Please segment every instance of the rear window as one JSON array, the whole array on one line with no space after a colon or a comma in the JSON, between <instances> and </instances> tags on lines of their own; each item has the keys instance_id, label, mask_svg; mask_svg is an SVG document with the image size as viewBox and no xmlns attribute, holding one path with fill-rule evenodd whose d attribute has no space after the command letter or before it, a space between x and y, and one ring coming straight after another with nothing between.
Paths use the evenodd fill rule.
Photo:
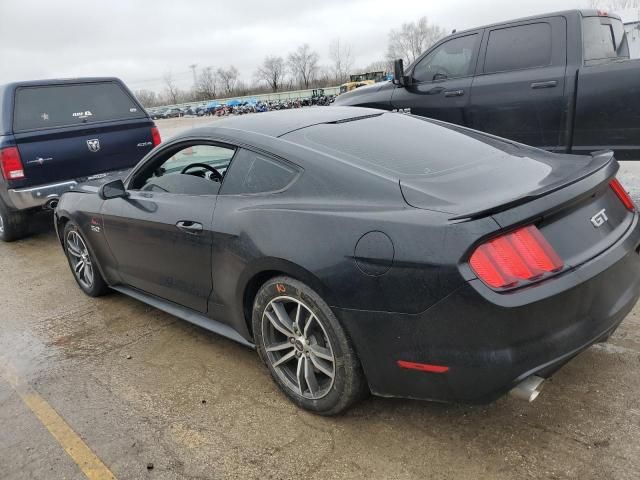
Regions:
<instances>
[{"instance_id":1,"label":"rear window","mask_svg":"<svg viewBox=\"0 0 640 480\"><path fill-rule=\"evenodd\" d=\"M585 65L591 65L619 59L627 59L630 57L626 34L624 27L621 21L607 17L588 17L583 19L583 45Z\"/></svg>"},{"instance_id":2,"label":"rear window","mask_svg":"<svg viewBox=\"0 0 640 480\"><path fill-rule=\"evenodd\" d=\"M551 26L547 23L537 23L500 29L491 31L489 36L485 61L484 72L489 73L525 69L550 65L552 56L552 37Z\"/></svg>"},{"instance_id":3,"label":"rear window","mask_svg":"<svg viewBox=\"0 0 640 480\"><path fill-rule=\"evenodd\" d=\"M21 131L115 120L145 117L145 112L117 83L111 82L31 87L22 87L17 90L15 96L14 131Z\"/></svg>"},{"instance_id":4,"label":"rear window","mask_svg":"<svg viewBox=\"0 0 640 480\"><path fill-rule=\"evenodd\" d=\"M294 179L298 172L297 170L280 162L242 148L233 159L229 172L225 177L222 188L221 194L249 194L273 192L284 189Z\"/></svg>"}]
</instances>

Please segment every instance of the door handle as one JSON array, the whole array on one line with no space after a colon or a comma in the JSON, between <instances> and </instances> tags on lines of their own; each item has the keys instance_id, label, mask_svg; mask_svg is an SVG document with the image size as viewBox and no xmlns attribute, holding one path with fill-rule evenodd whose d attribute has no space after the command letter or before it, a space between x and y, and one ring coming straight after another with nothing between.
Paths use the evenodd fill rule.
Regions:
<instances>
[{"instance_id":1,"label":"door handle","mask_svg":"<svg viewBox=\"0 0 640 480\"><path fill-rule=\"evenodd\" d=\"M432 88L426 92L429 95L434 95L442 93L444 91L444 87L443 87L439 86L441 87L436 87Z\"/></svg>"},{"instance_id":2,"label":"door handle","mask_svg":"<svg viewBox=\"0 0 640 480\"><path fill-rule=\"evenodd\" d=\"M200 234L203 230L203 225L200 223L192 221L180 221L175 224L178 229L190 234Z\"/></svg>"},{"instance_id":3,"label":"door handle","mask_svg":"<svg viewBox=\"0 0 640 480\"><path fill-rule=\"evenodd\" d=\"M546 81L542 82L535 82L531 84L531 88L533 89L552 88L557 86L557 81Z\"/></svg>"},{"instance_id":4,"label":"door handle","mask_svg":"<svg viewBox=\"0 0 640 480\"><path fill-rule=\"evenodd\" d=\"M464 90L460 89L458 90L453 90L445 91L444 94L445 97L456 97L463 96L464 94Z\"/></svg>"}]
</instances>

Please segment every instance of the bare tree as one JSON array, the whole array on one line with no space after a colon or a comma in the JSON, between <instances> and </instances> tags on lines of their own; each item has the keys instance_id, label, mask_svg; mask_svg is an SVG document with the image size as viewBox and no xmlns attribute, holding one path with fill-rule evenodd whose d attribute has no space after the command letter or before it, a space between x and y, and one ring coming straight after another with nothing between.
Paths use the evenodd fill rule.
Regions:
<instances>
[{"instance_id":1,"label":"bare tree","mask_svg":"<svg viewBox=\"0 0 640 480\"><path fill-rule=\"evenodd\" d=\"M171 72L167 72L163 77L163 81L165 85L165 92L168 99L172 104L177 104L179 99L180 94L180 90L176 85Z\"/></svg>"},{"instance_id":2,"label":"bare tree","mask_svg":"<svg viewBox=\"0 0 640 480\"><path fill-rule=\"evenodd\" d=\"M216 71L222 89L226 95L230 95L235 89L239 74L238 70L232 65L228 69L220 68Z\"/></svg>"},{"instance_id":3,"label":"bare tree","mask_svg":"<svg viewBox=\"0 0 640 480\"><path fill-rule=\"evenodd\" d=\"M292 73L298 79L300 86L304 86L304 88L309 88L309 85L313 80L317 72L318 68L319 55L314 50L313 52L308 44L303 44L294 52L288 55L288 63Z\"/></svg>"},{"instance_id":4,"label":"bare tree","mask_svg":"<svg viewBox=\"0 0 640 480\"><path fill-rule=\"evenodd\" d=\"M614 11L618 11L627 9L640 8L640 0L590 0L589 4L591 8L598 9L605 9Z\"/></svg>"},{"instance_id":5,"label":"bare tree","mask_svg":"<svg viewBox=\"0 0 640 480\"><path fill-rule=\"evenodd\" d=\"M413 62L421 53L434 43L446 35L444 28L434 24L430 24L425 15L415 22L404 23L399 29L392 29L389 33L389 41L387 55L387 59L392 60L402 58L406 64Z\"/></svg>"},{"instance_id":6,"label":"bare tree","mask_svg":"<svg viewBox=\"0 0 640 480\"><path fill-rule=\"evenodd\" d=\"M347 44L342 44L339 38L335 38L330 44L329 49L329 56L332 63L331 67L333 74L336 83L340 84L348 80L349 75L354 63L354 58L351 49L351 45Z\"/></svg>"},{"instance_id":7,"label":"bare tree","mask_svg":"<svg viewBox=\"0 0 640 480\"><path fill-rule=\"evenodd\" d=\"M393 72L393 63L390 59L386 59L382 60L375 61L369 64L365 69L366 72L372 72L381 71L387 73Z\"/></svg>"},{"instance_id":8,"label":"bare tree","mask_svg":"<svg viewBox=\"0 0 640 480\"><path fill-rule=\"evenodd\" d=\"M255 76L259 81L263 81L267 83L273 92L277 92L282 87L285 75L285 63L283 57L267 56L260 67L255 71Z\"/></svg>"},{"instance_id":9,"label":"bare tree","mask_svg":"<svg viewBox=\"0 0 640 480\"><path fill-rule=\"evenodd\" d=\"M145 107L149 107L154 106L158 104L158 97L156 92L150 90L144 89L139 89L134 92L135 96L141 104Z\"/></svg>"},{"instance_id":10,"label":"bare tree","mask_svg":"<svg viewBox=\"0 0 640 480\"><path fill-rule=\"evenodd\" d=\"M212 99L216 97L216 91L217 81L215 73L211 67L205 67L200 73L197 79L197 87L196 96L203 100Z\"/></svg>"}]
</instances>

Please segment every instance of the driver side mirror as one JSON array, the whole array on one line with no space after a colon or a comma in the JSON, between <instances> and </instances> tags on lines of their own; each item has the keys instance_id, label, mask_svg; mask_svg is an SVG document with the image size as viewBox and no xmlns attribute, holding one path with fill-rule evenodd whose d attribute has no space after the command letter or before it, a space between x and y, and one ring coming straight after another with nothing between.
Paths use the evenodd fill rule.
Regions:
<instances>
[{"instance_id":1,"label":"driver side mirror","mask_svg":"<svg viewBox=\"0 0 640 480\"><path fill-rule=\"evenodd\" d=\"M409 82L409 78L404 74L403 59L398 59L394 61L394 71L393 84L401 86L406 86Z\"/></svg>"},{"instance_id":2,"label":"driver side mirror","mask_svg":"<svg viewBox=\"0 0 640 480\"><path fill-rule=\"evenodd\" d=\"M120 179L118 179L104 184L100 187L99 194L100 198L104 200L112 199L117 198L127 198L129 195L125 188L123 181Z\"/></svg>"}]
</instances>

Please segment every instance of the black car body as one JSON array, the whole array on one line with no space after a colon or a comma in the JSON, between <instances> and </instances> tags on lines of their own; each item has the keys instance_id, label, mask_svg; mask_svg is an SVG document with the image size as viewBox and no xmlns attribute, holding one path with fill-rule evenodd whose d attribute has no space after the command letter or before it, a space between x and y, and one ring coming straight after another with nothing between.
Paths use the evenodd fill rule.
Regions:
<instances>
[{"instance_id":1,"label":"black car body","mask_svg":"<svg viewBox=\"0 0 640 480\"><path fill-rule=\"evenodd\" d=\"M573 10L505 22L456 33L441 40L423 54L407 68L402 80L363 87L337 97L335 104L400 110L469 127L555 152L584 154L601 149L614 149L617 159L640 159L640 97L637 93L640 70L640 60L629 60L629 50L623 24L619 17L594 10Z\"/></svg>"},{"instance_id":2,"label":"black car body","mask_svg":"<svg viewBox=\"0 0 640 480\"><path fill-rule=\"evenodd\" d=\"M146 112L123 83L117 78L84 78L79 79L15 82L0 87L0 156L2 173L0 177L0 219L3 226L2 239L7 240L18 238L25 232L29 213L54 206L60 195L88 179L115 171L130 169L161 140L158 131Z\"/></svg>"},{"instance_id":3,"label":"black car body","mask_svg":"<svg viewBox=\"0 0 640 480\"><path fill-rule=\"evenodd\" d=\"M640 295L640 229L634 205L614 180L618 166L610 151L588 156L557 155L460 127L403 114L355 108L332 107L278 112L230 119L181 134L147 155L118 188L118 181L63 195L56 212L56 227L64 246L65 223L72 222L86 242L107 285L245 344L255 343L251 320L257 292L266 281L285 275L308 286L325 301L352 343L371 391L379 395L450 401L484 402L493 399L534 375L546 377L586 347L609 336L631 309ZM477 273L483 268L469 264L486 244L525 232L529 227L559 263L527 278L496 287ZM203 145L231 149L217 165L224 175L223 184L169 173L189 166L185 156L174 169L161 162L178 151L191 154Z\"/></svg>"}]
</instances>

